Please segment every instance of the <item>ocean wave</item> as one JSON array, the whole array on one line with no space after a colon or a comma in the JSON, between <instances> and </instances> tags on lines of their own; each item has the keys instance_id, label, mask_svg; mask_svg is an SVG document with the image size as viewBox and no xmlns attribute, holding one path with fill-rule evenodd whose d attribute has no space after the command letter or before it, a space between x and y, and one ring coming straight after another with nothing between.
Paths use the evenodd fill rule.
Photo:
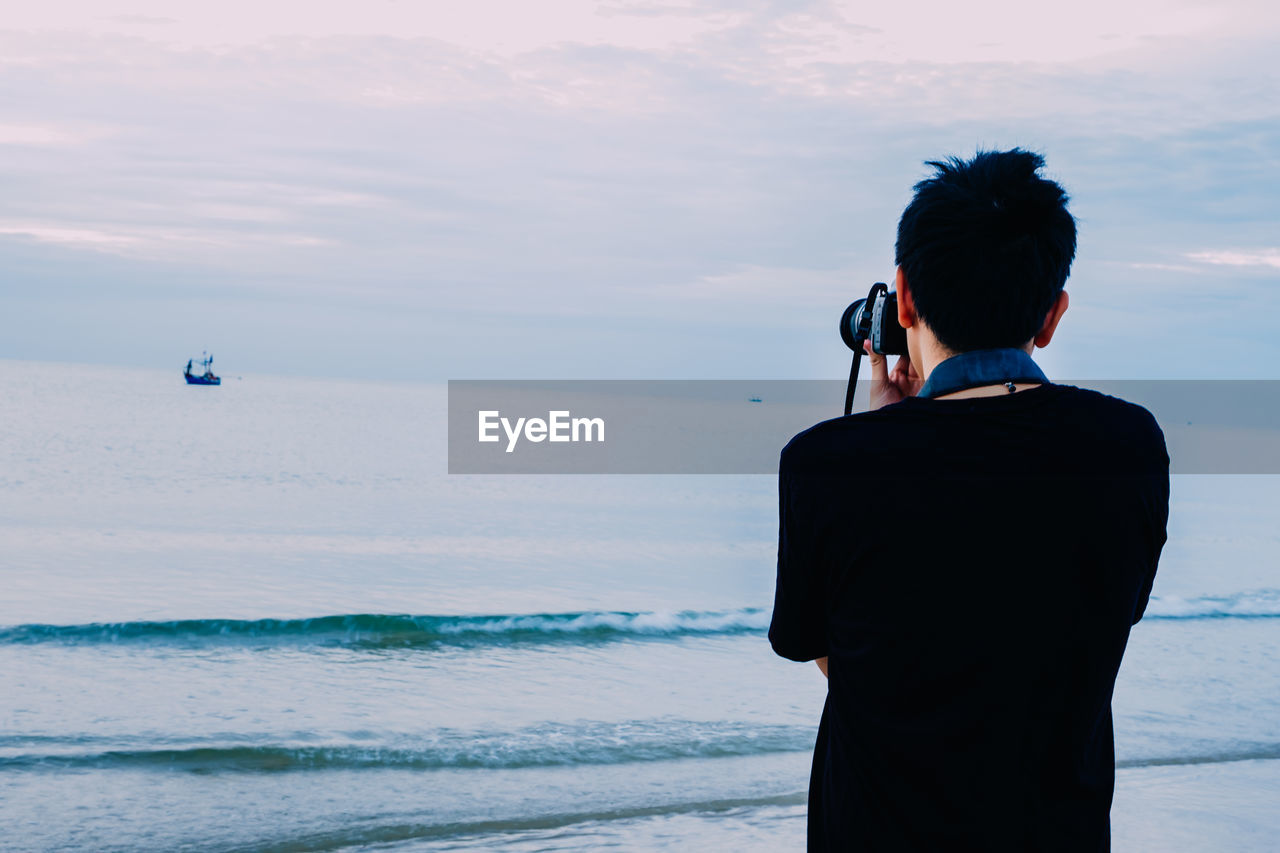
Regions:
<instances>
[{"instance_id":1,"label":"ocean wave","mask_svg":"<svg viewBox=\"0 0 1280 853\"><path fill-rule=\"evenodd\" d=\"M1115 765L1119 769L1231 763L1243 761L1268 760L1280 760L1280 742L1269 744L1246 744L1234 749L1218 752L1117 759Z\"/></svg>"},{"instance_id":2,"label":"ocean wave","mask_svg":"<svg viewBox=\"0 0 1280 853\"><path fill-rule=\"evenodd\" d=\"M288 619L205 619L75 624L24 624L0 627L0 645L41 643L100 644L139 642L203 644L220 641L252 641L256 644L306 644L381 647L461 647L563 642L584 643L632 639L765 633L770 619L769 608L741 608L736 610L648 612L606 611L531 614L443 615L354 614ZM1189 597L1152 595L1144 618L1162 620L1280 618L1280 590L1264 589L1230 595Z\"/></svg>"},{"instance_id":3,"label":"ocean wave","mask_svg":"<svg viewBox=\"0 0 1280 853\"><path fill-rule=\"evenodd\" d=\"M27 624L0 628L0 644L42 643L95 644L146 642L202 644L218 640L281 644L290 643L387 647L483 646L546 642L586 642L644 638L677 638L686 636L761 633L767 628L770 612L762 608L744 608L724 611L634 612L608 611L562 613L459 616L358 614L296 619L214 619L96 623L76 625Z\"/></svg>"},{"instance_id":4,"label":"ocean wave","mask_svg":"<svg viewBox=\"0 0 1280 853\"><path fill-rule=\"evenodd\" d=\"M1144 619L1211 619L1226 618L1249 619L1280 617L1280 590L1263 589L1222 596L1185 597L1166 595L1152 595Z\"/></svg>"},{"instance_id":5,"label":"ocean wave","mask_svg":"<svg viewBox=\"0 0 1280 853\"><path fill-rule=\"evenodd\" d=\"M785 793L685 801L678 800L589 811L555 811L535 816L499 818L434 824L400 819L305 833L283 839L262 839L250 844L227 847L229 853L291 853L298 850L317 851L344 851L379 848L399 849L408 842L452 842L448 849L493 849L511 844L514 834L550 833L539 849L567 849L564 844L578 839L580 847L599 848L599 836L592 834L583 837L564 830L581 825L605 825L609 823L696 814L719 817L734 822L758 818L759 810L769 808L789 811L807 804L807 792L800 790ZM784 819L803 821L803 813L778 815Z\"/></svg>"},{"instance_id":6,"label":"ocean wave","mask_svg":"<svg viewBox=\"0 0 1280 853\"><path fill-rule=\"evenodd\" d=\"M315 737L273 740L249 736L237 742L229 737L177 740L144 736L57 737L0 736L0 771L86 769L171 770L199 773L265 773L316 770L399 770L488 769L497 770L751 756L812 751L815 733L812 726L659 719L615 723L593 722L535 725L512 731L435 730L415 737L397 736L393 742L315 742ZM1280 743L1247 743L1213 752L1123 757L1115 762L1117 769L1226 763L1280 759Z\"/></svg>"},{"instance_id":7,"label":"ocean wave","mask_svg":"<svg viewBox=\"0 0 1280 853\"><path fill-rule=\"evenodd\" d=\"M814 734L810 727L705 721L645 720L620 723L543 724L505 732L474 732L459 730L439 730L387 744L360 742L331 743L211 742L206 741L160 742L121 737L112 748L99 742L43 743L41 752L23 751L36 744L0 741L0 770L111 769L151 769L199 772L270 772L335 769L503 769L579 765L606 765L697 758L716 758L812 750Z\"/></svg>"}]
</instances>

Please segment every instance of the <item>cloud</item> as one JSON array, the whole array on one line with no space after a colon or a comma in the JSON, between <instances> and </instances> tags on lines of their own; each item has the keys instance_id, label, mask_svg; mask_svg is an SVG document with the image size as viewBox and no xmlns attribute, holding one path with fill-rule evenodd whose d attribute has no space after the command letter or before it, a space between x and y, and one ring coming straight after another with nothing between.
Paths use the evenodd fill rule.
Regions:
<instances>
[{"instance_id":1,"label":"cloud","mask_svg":"<svg viewBox=\"0 0 1280 853\"><path fill-rule=\"evenodd\" d=\"M1188 3L1181 0L1131 0L1123 5L1103 0L1079 0L1047 26L1044 16L1028 15L1021 0L987 0L979 15L963 4L871 4L842 0L736 0L554 0L533 4L519 0L474 0L468 3L318 3L307 0L226 0L216 5L168 0L48 0L14 9L6 18L7 26L26 31L78 29L95 34L114 31L137 32L140 24L152 28L147 36L184 48L251 44L289 35L315 39L341 35L439 39L470 50L511 57L564 44L607 45L652 51L691 43L723 29L744 28L767 36L757 47L809 42L831 61L963 62L1098 61L1128 50L1143 49L1162 39L1252 37L1274 40L1279 24L1269 6L1259 0Z\"/></svg>"},{"instance_id":2,"label":"cloud","mask_svg":"<svg viewBox=\"0 0 1280 853\"><path fill-rule=\"evenodd\" d=\"M76 247L99 249L113 249L135 244L138 239L127 235L86 228L74 228L33 224L0 224L0 234L26 237L42 242L61 244Z\"/></svg>"},{"instance_id":3,"label":"cloud","mask_svg":"<svg viewBox=\"0 0 1280 853\"><path fill-rule=\"evenodd\" d=\"M40 242L142 258L190 259L201 250L211 250L216 253L262 246L287 248L331 246L333 241L307 234L250 231L241 229L189 229L158 227L121 226L117 224L92 225L77 227L32 223L0 222L0 234L30 239ZM216 261L216 256L204 258L206 263Z\"/></svg>"},{"instance_id":4,"label":"cloud","mask_svg":"<svg viewBox=\"0 0 1280 853\"><path fill-rule=\"evenodd\" d=\"M105 16L104 20L123 24L135 24L147 26L160 26L178 23L178 19L167 17L137 14L123 13Z\"/></svg>"},{"instance_id":5,"label":"cloud","mask_svg":"<svg viewBox=\"0 0 1280 853\"><path fill-rule=\"evenodd\" d=\"M1200 271L1197 267L1184 264L1174 264L1155 262L1135 262L1125 264L1126 267L1137 270L1149 270L1162 272L1193 273Z\"/></svg>"},{"instance_id":6,"label":"cloud","mask_svg":"<svg viewBox=\"0 0 1280 853\"><path fill-rule=\"evenodd\" d=\"M1186 253L1186 257L1192 260L1211 265L1238 267L1263 267L1275 269L1280 269L1280 248L1264 248L1252 250L1209 250Z\"/></svg>"},{"instance_id":7,"label":"cloud","mask_svg":"<svg viewBox=\"0 0 1280 853\"><path fill-rule=\"evenodd\" d=\"M0 253L25 250L0 282L4 294L42 289L52 307L109 262L119 265L85 329L105 337L110 320L170 317L197 286L228 295L217 317L232 330L266 301L306 303L313 336L377 342L390 324L427 364L518 364L535 374L585 370L582 361L530 359L552 337L567 352L600 342L593 370L637 369L637 351L659 329L664 340L638 363L716 376L716 365L808 375L817 359L844 355L832 329L844 304L893 272L894 225L925 160L986 145L1042 149L1072 194L1081 225L1081 267L1071 284L1082 308L1092 293L1129 319L1175 309L1150 298L1170 272L1196 271L1221 294L1238 293L1243 265L1187 255L1186 246L1269 246L1275 233L1280 115L1270 94L1279 82L1268 22L1250 39L1230 34L1222 22L1175 16L1147 32L1135 12L1111 17L1087 2L1065 32L1030 24L975 41L984 26L941 13L915 25L904 12L829 2L559 3L512 8L481 3L436 21L417 4L382 4L367 11L332 3L307 16L276 0L212 11L184 7L178 24L148 29L97 26L59 0L51 8L81 28L42 29L37 9L27 31L0 33L0 80L8 93L0 163ZM280 350L290 345L289 311L280 311ZM54 342L68 334L51 327L26 336ZM66 258L56 279L42 272L58 252ZM935 48L955 25L954 55ZM130 7L129 14L156 14L159 1ZM370 374L386 369L384 352L365 365ZM1200 307L1184 298L1175 308L1193 315ZM788 330L760 345L771 324Z\"/></svg>"},{"instance_id":8,"label":"cloud","mask_svg":"<svg viewBox=\"0 0 1280 853\"><path fill-rule=\"evenodd\" d=\"M64 125L46 124L0 124L0 145L39 147L61 147L83 145L110 134L111 129L100 127L72 127Z\"/></svg>"}]
</instances>

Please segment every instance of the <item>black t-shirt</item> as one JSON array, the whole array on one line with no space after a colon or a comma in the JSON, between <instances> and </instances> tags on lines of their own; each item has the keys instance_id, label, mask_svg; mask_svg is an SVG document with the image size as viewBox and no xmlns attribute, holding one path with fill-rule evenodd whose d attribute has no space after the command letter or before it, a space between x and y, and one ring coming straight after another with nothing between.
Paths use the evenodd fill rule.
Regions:
<instances>
[{"instance_id":1,"label":"black t-shirt","mask_svg":"<svg viewBox=\"0 0 1280 853\"><path fill-rule=\"evenodd\" d=\"M881 409L821 423L795 437L781 453L778 578L770 639L777 654L801 662L829 655L829 685L816 745L810 787L809 850L932 851L1107 851L1114 770L1110 697L1129 631L1145 610L1167 529L1168 459L1160 427L1143 407L1072 386L1048 384L1008 395L950 400L911 398Z\"/></svg>"}]
</instances>

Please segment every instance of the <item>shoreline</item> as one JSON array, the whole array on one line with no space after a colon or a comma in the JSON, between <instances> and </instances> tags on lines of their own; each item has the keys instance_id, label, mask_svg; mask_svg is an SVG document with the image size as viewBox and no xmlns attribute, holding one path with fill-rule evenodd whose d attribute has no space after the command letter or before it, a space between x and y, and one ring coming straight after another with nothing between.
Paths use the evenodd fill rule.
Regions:
<instances>
[{"instance_id":1,"label":"shoreline","mask_svg":"<svg viewBox=\"0 0 1280 853\"><path fill-rule=\"evenodd\" d=\"M1112 847L1119 851L1220 851L1228 853L1274 850L1280 827L1280 759L1250 759L1215 763L1171 764L1117 769L1115 793L1112 808Z\"/></svg>"},{"instance_id":2,"label":"shoreline","mask_svg":"<svg viewBox=\"0 0 1280 853\"><path fill-rule=\"evenodd\" d=\"M1250 759L1213 763L1148 765L1116 768L1116 788L1111 814L1111 849L1128 853L1195 853L1212 850L1216 853L1270 853L1280 835L1280 759ZM558 843L571 850L576 842L585 845L625 844L638 849L731 849L742 851L804 850L807 808L802 793L772 803L713 810L672 809L668 812L542 828L424 840L407 840L391 849L423 851L484 849L492 843L512 852L539 850Z\"/></svg>"}]
</instances>

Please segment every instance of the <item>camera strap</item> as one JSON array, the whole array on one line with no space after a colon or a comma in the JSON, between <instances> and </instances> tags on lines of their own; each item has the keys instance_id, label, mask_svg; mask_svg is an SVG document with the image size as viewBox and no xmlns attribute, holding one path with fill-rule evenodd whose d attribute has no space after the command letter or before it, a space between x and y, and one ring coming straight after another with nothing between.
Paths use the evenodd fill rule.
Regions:
<instances>
[{"instance_id":1,"label":"camera strap","mask_svg":"<svg viewBox=\"0 0 1280 853\"><path fill-rule=\"evenodd\" d=\"M863 354L861 350L855 350L852 360L849 379L846 387L846 391L844 409L844 414L847 416L851 414L859 369L861 359Z\"/></svg>"},{"instance_id":2,"label":"camera strap","mask_svg":"<svg viewBox=\"0 0 1280 853\"><path fill-rule=\"evenodd\" d=\"M1049 380L1026 352L1016 348L1001 348L964 352L943 361L933 369L917 396L932 398L975 387L997 384L1006 384L1012 390L1015 382L1047 384Z\"/></svg>"}]
</instances>

